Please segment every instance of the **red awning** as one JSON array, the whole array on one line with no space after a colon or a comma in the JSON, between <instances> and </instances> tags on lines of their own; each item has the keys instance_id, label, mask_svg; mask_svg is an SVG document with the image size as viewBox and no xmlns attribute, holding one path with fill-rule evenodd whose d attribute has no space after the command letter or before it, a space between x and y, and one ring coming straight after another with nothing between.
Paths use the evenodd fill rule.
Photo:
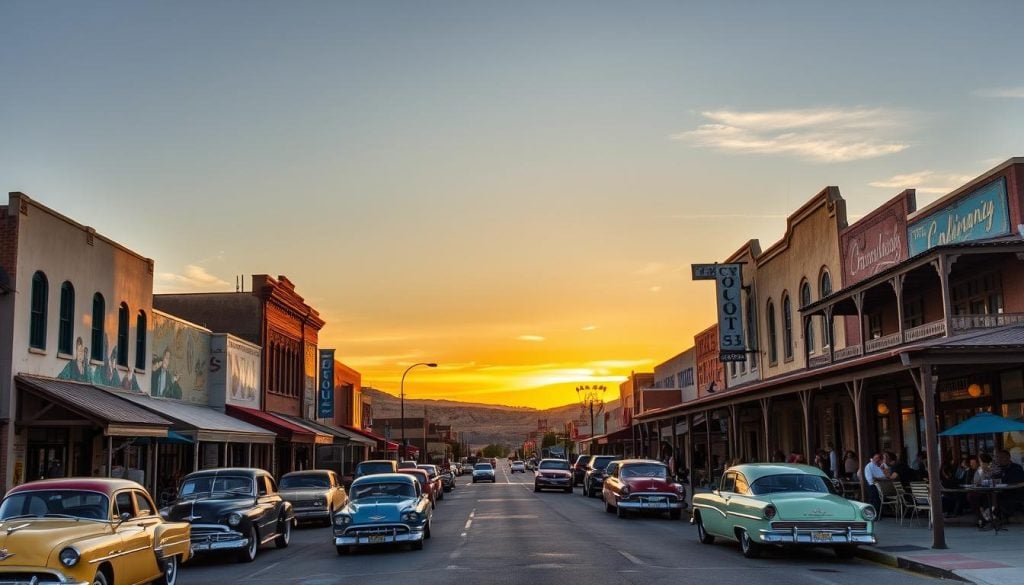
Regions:
<instances>
[{"instance_id":1,"label":"red awning","mask_svg":"<svg viewBox=\"0 0 1024 585\"><path fill-rule=\"evenodd\" d=\"M346 425L338 425L344 429L374 440L378 443L378 449L384 448L387 451L393 451L397 452L399 447L398 443L385 439L384 437L370 431Z\"/></svg>"},{"instance_id":2,"label":"red awning","mask_svg":"<svg viewBox=\"0 0 1024 585\"><path fill-rule=\"evenodd\" d=\"M310 429L273 414L249 408L232 405L226 405L226 413L234 417L271 431L277 434L279 438L289 442L306 443L316 443L317 434Z\"/></svg>"}]
</instances>

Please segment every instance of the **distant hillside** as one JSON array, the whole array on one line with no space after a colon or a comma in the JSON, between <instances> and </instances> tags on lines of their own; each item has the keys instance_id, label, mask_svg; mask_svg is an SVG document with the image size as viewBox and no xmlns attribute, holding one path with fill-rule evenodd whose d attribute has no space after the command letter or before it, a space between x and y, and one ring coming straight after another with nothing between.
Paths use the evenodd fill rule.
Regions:
<instances>
[{"instance_id":1,"label":"distant hillside","mask_svg":"<svg viewBox=\"0 0 1024 585\"><path fill-rule=\"evenodd\" d=\"M465 439L474 449L490 444L521 444L529 432L538 430L538 421L545 421L550 429L561 431L569 420L581 420L582 412L579 403L543 410L531 408L461 402L446 400L407 399L405 401L405 417L426 417L430 422L451 425L454 431L465 432ZM363 388L363 395L372 399L374 418L396 418L400 416L400 398L375 389Z\"/></svg>"}]
</instances>

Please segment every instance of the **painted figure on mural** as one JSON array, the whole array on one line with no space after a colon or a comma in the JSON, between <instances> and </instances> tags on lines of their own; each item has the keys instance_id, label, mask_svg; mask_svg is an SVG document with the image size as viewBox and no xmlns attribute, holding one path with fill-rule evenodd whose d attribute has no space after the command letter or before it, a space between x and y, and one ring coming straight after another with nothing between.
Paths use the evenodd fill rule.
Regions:
<instances>
[{"instance_id":1,"label":"painted figure on mural","mask_svg":"<svg viewBox=\"0 0 1024 585\"><path fill-rule=\"evenodd\" d=\"M135 393L142 393L142 391L135 374L135 370L131 368L122 379L120 385L121 389Z\"/></svg>"},{"instance_id":2,"label":"painted figure on mural","mask_svg":"<svg viewBox=\"0 0 1024 585\"><path fill-rule=\"evenodd\" d=\"M181 387L178 382L178 376L170 372L171 352L168 348L164 350L162 359L154 364L152 372L152 386L151 395L158 397L164 397L177 399L181 399L182 395Z\"/></svg>"},{"instance_id":3,"label":"painted figure on mural","mask_svg":"<svg viewBox=\"0 0 1024 585\"><path fill-rule=\"evenodd\" d=\"M117 352L116 346L105 359L102 366L93 369L93 384L115 388L121 385L120 377L115 367ZM104 342L104 346L109 347L105 337Z\"/></svg>"},{"instance_id":4,"label":"painted figure on mural","mask_svg":"<svg viewBox=\"0 0 1024 585\"><path fill-rule=\"evenodd\" d=\"M75 358L65 366L58 376L59 379L70 380L84 382L92 382L92 377L87 359L88 352L88 348L84 346L82 338L77 337L75 347Z\"/></svg>"}]
</instances>

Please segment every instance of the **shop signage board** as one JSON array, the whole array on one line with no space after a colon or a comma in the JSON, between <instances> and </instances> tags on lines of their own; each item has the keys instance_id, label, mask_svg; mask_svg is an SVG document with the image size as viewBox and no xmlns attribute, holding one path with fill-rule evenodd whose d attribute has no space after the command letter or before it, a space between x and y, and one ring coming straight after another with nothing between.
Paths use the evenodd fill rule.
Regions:
<instances>
[{"instance_id":1,"label":"shop signage board","mask_svg":"<svg viewBox=\"0 0 1024 585\"><path fill-rule=\"evenodd\" d=\"M334 418L334 349L321 349L319 352L320 363L318 389L317 395L318 399L318 409L317 413L319 418L326 418L330 419Z\"/></svg>"},{"instance_id":2,"label":"shop signage board","mask_svg":"<svg viewBox=\"0 0 1024 585\"><path fill-rule=\"evenodd\" d=\"M911 256L919 254L937 246L986 239L1008 234L1010 229L1005 178L999 178L957 200L946 207L910 224L907 229L909 250Z\"/></svg>"},{"instance_id":3,"label":"shop signage board","mask_svg":"<svg viewBox=\"0 0 1024 585\"><path fill-rule=\"evenodd\" d=\"M741 307L742 264L732 263L730 264L695 264L691 266L693 280L715 280L718 313L720 361L743 361L747 359Z\"/></svg>"}]
</instances>

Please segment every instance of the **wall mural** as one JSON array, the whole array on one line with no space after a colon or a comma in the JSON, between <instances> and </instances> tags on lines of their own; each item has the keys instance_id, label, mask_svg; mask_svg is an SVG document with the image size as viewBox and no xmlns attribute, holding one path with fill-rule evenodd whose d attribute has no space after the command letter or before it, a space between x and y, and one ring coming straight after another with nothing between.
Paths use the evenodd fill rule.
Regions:
<instances>
[{"instance_id":1,"label":"wall mural","mask_svg":"<svg viewBox=\"0 0 1024 585\"><path fill-rule=\"evenodd\" d=\"M141 393L141 389L133 368L116 368L117 346L110 348L107 336L104 334L104 358L101 364L91 364L89 358L89 348L85 344L82 337L77 337L75 342L74 357L57 376L60 379L76 381Z\"/></svg>"},{"instance_id":2,"label":"wall mural","mask_svg":"<svg viewBox=\"0 0 1024 585\"><path fill-rule=\"evenodd\" d=\"M170 318L154 311L154 327L151 347L153 351L152 366L150 377L150 394L155 397L170 398L189 402L207 404L207 377L209 372L210 354L210 332L187 323Z\"/></svg>"}]
</instances>

